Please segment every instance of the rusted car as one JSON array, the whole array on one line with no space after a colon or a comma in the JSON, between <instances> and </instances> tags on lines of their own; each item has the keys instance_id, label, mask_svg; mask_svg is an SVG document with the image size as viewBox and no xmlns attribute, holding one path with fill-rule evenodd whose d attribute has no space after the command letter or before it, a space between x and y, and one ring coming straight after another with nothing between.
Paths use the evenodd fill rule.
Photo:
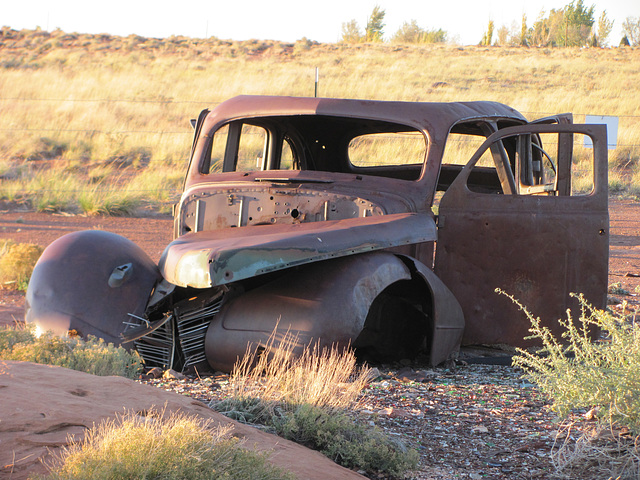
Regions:
<instances>
[{"instance_id":1,"label":"rusted car","mask_svg":"<svg viewBox=\"0 0 640 480\"><path fill-rule=\"evenodd\" d=\"M461 344L528 345L529 320L510 299L495 292L497 287L514 296L557 334L557 320L577 305L569 293L580 292L597 307L605 306L609 241L606 127L574 124L569 113L530 122L514 109L496 102L425 103L255 96L238 96L202 113L193 121L195 132L183 193L174 213L174 241L167 246L157 267L132 241L100 230L65 235L47 248L35 269L27 293L26 319L42 329L91 335L135 347L147 364L178 368L207 365L216 370L229 370L250 345L263 349L269 335L297 334L299 348L310 343L350 345L363 357L383 360L424 355L435 365L455 356Z\"/></svg>"}]
</instances>

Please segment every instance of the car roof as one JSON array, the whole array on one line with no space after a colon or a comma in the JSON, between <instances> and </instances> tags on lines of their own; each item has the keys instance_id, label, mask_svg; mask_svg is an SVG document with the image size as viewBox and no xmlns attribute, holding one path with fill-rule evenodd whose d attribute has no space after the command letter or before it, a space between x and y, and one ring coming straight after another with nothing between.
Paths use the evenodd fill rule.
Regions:
<instances>
[{"instance_id":1,"label":"car roof","mask_svg":"<svg viewBox=\"0 0 640 480\"><path fill-rule=\"evenodd\" d=\"M508 118L526 122L524 116L511 107L498 102L486 101L456 102L411 102L302 97L241 95L230 99L218 105L209 116L207 123L213 122L218 124L243 118L252 118L270 116L312 115L335 116L351 118L364 118L420 127L433 131L448 132L453 125L462 121L477 119L495 119Z\"/></svg>"}]
</instances>

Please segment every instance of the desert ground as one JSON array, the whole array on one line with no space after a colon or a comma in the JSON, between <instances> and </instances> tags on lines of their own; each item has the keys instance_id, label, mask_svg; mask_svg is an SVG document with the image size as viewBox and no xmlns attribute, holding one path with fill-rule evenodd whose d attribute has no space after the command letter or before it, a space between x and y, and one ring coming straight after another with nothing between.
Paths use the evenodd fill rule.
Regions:
<instances>
[{"instance_id":1,"label":"desert ground","mask_svg":"<svg viewBox=\"0 0 640 480\"><path fill-rule=\"evenodd\" d=\"M564 427L541 394L510 366L485 365L462 362L454 369L444 368L430 369L420 365L398 366L379 366L379 375L364 392L355 414L376 419L376 424L389 433L403 439L420 452L420 466L413 478L424 480L459 478L481 479L547 478L553 467L550 453L556 446ZM224 397L228 383L228 376L171 380L148 380L144 386L125 379L94 377L44 365L44 371L10 362L0 362L0 389L4 414L0 429L0 445L13 445L14 456L3 457L0 474L9 473L11 479L22 479L33 473L44 471L40 458L50 462L53 453L66 444L67 434L80 434L95 421L111 418L125 408L143 411L161 403L220 422L226 421L206 408L206 402ZM45 246L63 234L82 229L103 229L123 235L138 243L156 262L172 235L172 219L168 216L126 217L95 217L43 214L4 206L0 220L0 237ZM640 294L635 290L640 284L640 203L613 198L610 203L610 238L609 283L620 285L628 294L610 295L609 302L612 309L634 311L640 307ZM316 454L271 436L260 435L241 425L235 425L236 432L259 448L275 451L275 463L289 465L305 478L311 478L308 467L317 472L329 467ZM11 324L22 319L25 295L4 287L0 292L0 324ZM579 412L573 412L573 431L578 431L588 423ZM336 469L331 478L359 478L355 472ZM100 397L100 410L93 399ZM111 397L103 396L109 390Z\"/></svg>"}]
</instances>

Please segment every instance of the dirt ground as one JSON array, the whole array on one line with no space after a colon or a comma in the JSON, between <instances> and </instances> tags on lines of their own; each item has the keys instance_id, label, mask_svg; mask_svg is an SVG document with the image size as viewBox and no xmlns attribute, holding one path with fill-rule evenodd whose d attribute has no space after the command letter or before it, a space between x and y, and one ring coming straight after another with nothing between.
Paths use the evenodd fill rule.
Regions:
<instances>
[{"instance_id":1,"label":"dirt ground","mask_svg":"<svg viewBox=\"0 0 640 480\"><path fill-rule=\"evenodd\" d=\"M463 362L454 369L423 369L414 365L401 368L380 366L379 376L367 387L354 414L374 418L376 425L392 436L397 436L420 452L420 465L413 478L421 480L441 480L453 478L481 479L548 478L553 468L550 454L564 428L541 394L521 377L521 373L508 366L469 364ZM0 207L0 238L45 246L63 234L82 229L103 229L124 235L138 244L157 262L166 245L171 241L172 219L167 216L136 218L91 217L39 214L12 209L2 212ZM621 288L610 299L611 308L640 308L640 294L634 290L640 287L640 203L613 199L610 204L610 265L609 284L620 283ZM157 387L185 395L205 403L224 397L228 386L228 376L170 380L162 379L148 382ZM9 324L22 318L24 299L23 294L7 289L0 289L0 323ZM571 420L584 423L583 412L574 412ZM584 425L572 423L572 432L580 430Z\"/></svg>"}]
</instances>

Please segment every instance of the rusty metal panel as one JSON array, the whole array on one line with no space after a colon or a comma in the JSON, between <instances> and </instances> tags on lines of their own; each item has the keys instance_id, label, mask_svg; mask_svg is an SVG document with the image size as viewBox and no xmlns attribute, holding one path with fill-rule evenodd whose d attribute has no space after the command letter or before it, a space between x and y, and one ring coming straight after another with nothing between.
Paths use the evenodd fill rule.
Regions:
<instances>
[{"instance_id":1,"label":"rusty metal panel","mask_svg":"<svg viewBox=\"0 0 640 480\"><path fill-rule=\"evenodd\" d=\"M607 188L607 153L602 128L584 126L526 126L521 131L543 132L550 131L591 133L595 137L595 188L591 194L579 196L497 195L471 192L465 185L473 159L444 195L440 204L439 227L434 271L456 296L464 312L466 323L463 344L491 344L528 345L532 343L523 339L528 335L529 322L522 311L506 297L495 292L497 287L514 296L558 336L563 332L556 319L566 317L567 307L577 312L578 302L570 298L570 293L583 293L598 309L605 306L607 285L609 236Z\"/></svg>"},{"instance_id":2,"label":"rusty metal panel","mask_svg":"<svg viewBox=\"0 0 640 480\"><path fill-rule=\"evenodd\" d=\"M105 231L89 230L71 233L59 238L47 247L35 266L26 295L26 322L35 324L43 331L51 330L59 334L65 334L72 329L82 336L93 335L115 344L122 342L120 335L125 329L127 322L133 321L132 316L143 317L151 293L160 276L157 266L140 247L124 237Z\"/></svg>"},{"instance_id":3,"label":"rusty metal panel","mask_svg":"<svg viewBox=\"0 0 640 480\"><path fill-rule=\"evenodd\" d=\"M362 330L372 303L385 288L399 281L411 279L411 273L405 264L393 254L382 252L372 252L308 265L301 269L291 271L275 280L243 294L228 302L214 319L208 329L205 346L208 357L213 369L230 370L237 358L245 353L248 344L265 345L273 332L280 339L287 333L297 336L298 342L295 352L300 354L304 346L317 342L322 346L334 345L344 347L352 345Z\"/></svg>"},{"instance_id":4,"label":"rusty metal panel","mask_svg":"<svg viewBox=\"0 0 640 480\"><path fill-rule=\"evenodd\" d=\"M175 285L202 288L225 284L298 265L397 246L432 241L436 239L436 227L432 216L427 214L405 213L381 216L289 225L263 225L207 231L187 234L175 240L165 249L159 264L163 277Z\"/></svg>"}]
</instances>

